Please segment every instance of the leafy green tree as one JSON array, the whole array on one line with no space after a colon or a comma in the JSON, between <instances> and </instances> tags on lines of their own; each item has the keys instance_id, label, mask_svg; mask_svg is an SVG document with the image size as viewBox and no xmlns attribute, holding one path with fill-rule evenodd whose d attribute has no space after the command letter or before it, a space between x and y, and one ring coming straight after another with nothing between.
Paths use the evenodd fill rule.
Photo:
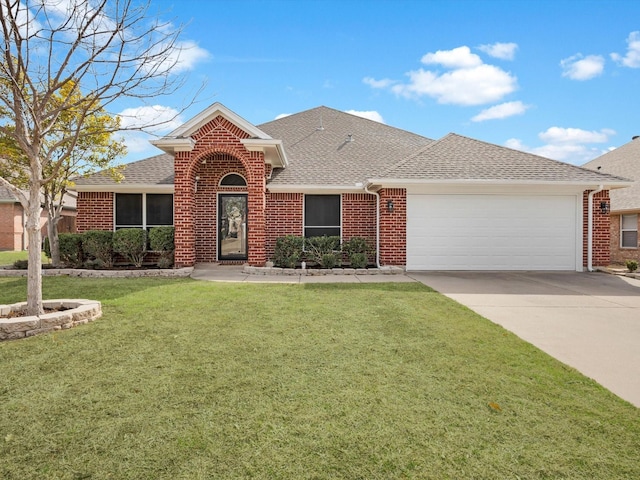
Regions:
<instances>
[{"instance_id":1,"label":"leafy green tree","mask_svg":"<svg viewBox=\"0 0 640 480\"><path fill-rule=\"evenodd\" d=\"M78 152L84 152L95 140L99 133L109 134L120 129L117 123L99 122L109 105L124 97L132 97L142 101L175 91L182 84L181 77L172 76L171 71L180 58L180 50L176 43L181 28L160 21L157 16L148 13L149 3L140 3L135 0L0 0L0 142L0 184L8 188L23 206L26 218L25 226L30 247L27 292L27 314L42 313L42 276L40 261L42 193L48 188L50 196L59 188L50 185L61 178L66 167L80 162Z\"/></svg>"}]
</instances>

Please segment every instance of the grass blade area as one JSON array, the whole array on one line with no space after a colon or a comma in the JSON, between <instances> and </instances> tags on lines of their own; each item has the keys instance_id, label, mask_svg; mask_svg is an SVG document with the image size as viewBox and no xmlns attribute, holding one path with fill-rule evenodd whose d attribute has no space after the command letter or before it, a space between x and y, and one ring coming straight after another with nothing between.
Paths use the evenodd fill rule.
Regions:
<instances>
[{"instance_id":1,"label":"grass blade area","mask_svg":"<svg viewBox=\"0 0 640 480\"><path fill-rule=\"evenodd\" d=\"M460 478L595 479L640 478L640 411L573 370L460 305L418 284L350 284L270 285L210 283L181 279L85 279L44 277L44 298L88 298L103 301L103 317L92 324L40 337L0 344L0 479L117 479L302 478L317 479ZM0 304L22 300L26 290L25 279L0 279Z\"/></svg>"}]
</instances>

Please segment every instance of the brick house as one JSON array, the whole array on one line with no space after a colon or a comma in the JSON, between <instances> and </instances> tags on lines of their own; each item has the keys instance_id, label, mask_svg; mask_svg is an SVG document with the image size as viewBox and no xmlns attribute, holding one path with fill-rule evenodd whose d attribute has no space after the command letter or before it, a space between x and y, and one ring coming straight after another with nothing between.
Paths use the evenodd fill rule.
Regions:
<instances>
[{"instance_id":1,"label":"brick house","mask_svg":"<svg viewBox=\"0 0 640 480\"><path fill-rule=\"evenodd\" d=\"M375 249L375 261L381 265L401 265L410 270L575 270L609 263L609 216L599 209L600 202L609 202L609 190L631 184L624 179L452 134L435 140L322 106L256 126L217 102L166 136L152 143L166 153L126 165L123 182L115 183L108 175L100 173L78 180L78 230L175 225L177 267L203 262L244 263L260 266L271 258L277 238L288 234L306 236L339 235L343 241L355 236L365 237Z\"/></svg>"},{"instance_id":2,"label":"brick house","mask_svg":"<svg viewBox=\"0 0 640 480\"><path fill-rule=\"evenodd\" d=\"M11 191L9 191L6 187L0 186L0 250L26 250L28 246L27 235L24 227L25 219L23 213L23 207ZM75 217L76 213L75 198L74 194L68 194L65 198L62 217L58 223L58 229L60 233L75 232ZM41 220L43 239L47 234L46 229L47 215L43 210L41 216Z\"/></svg>"},{"instance_id":3,"label":"brick house","mask_svg":"<svg viewBox=\"0 0 640 480\"><path fill-rule=\"evenodd\" d=\"M638 231L640 227L640 181L636 181L640 178L640 137L636 136L630 142L595 159L584 165L585 167L593 170L636 180L631 187L610 192L610 219L611 225L610 242L611 259L612 263L624 264L626 260L634 259L640 262L640 244L638 236Z\"/></svg>"}]
</instances>

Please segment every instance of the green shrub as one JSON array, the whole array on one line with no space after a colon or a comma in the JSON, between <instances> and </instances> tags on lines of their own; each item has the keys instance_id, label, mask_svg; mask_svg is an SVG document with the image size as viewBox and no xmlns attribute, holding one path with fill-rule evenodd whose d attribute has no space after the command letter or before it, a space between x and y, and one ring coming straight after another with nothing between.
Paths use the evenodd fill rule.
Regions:
<instances>
[{"instance_id":1,"label":"green shrub","mask_svg":"<svg viewBox=\"0 0 640 480\"><path fill-rule=\"evenodd\" d=\"M174 234L175 230L174 227L166 226L168 227L155 227L150 229L149 234L149 240L151 251L169 252L175 250L174 241Z\"/></svg>"},{"instance_id":2,"label":"green shrub","mask_svg":"<svg viewBox=\"0 0 640 480\"><path fill-rule=\"evenodd\" d=\"M366 239L361 237L353 237L342 244L342 250L348 256L350 264L352 268L365 268L368 263L368 255L371 249Z\"/></svg>"},{"instance_id":3,"label":"green shrub","mask_svg":"<svg viewBox=\"0 0 640 480\"><path fill-rule=\"evenodd\" d=\"M83 234L73 233L61 233L58 235L60 254L60 261L67 266L77 268L82 267L84 260L84 254L82 248Z\"/></svg>"},{"instance_id":4,"label":"green shrub","mask_svg":"<svg viewBox=\"0 0 640 480\"><path fill-rule=\"evenodd\" d=\"M634 260L627 260L625 264L626 264L626 266L630 272L634 272L638 267L638 262Z\"/></svg>"},{"instance_id":5,"label":"green shrub","mask_svg":"<svg viewBox=\"0 0 640 480\"><path fill-rule=\"evenodd\" d=\"M357 269L364 268L368 265L367 253L353 253L349 256L350 262L350 266Z\"/></svg>"},{"instance_id":6,"label":"green shrub","mask_svg":"<svg viewBox=\"0 0 640 480\"><path fill-rule=\"evenodd\" d=\"M146 253L146 245L147 239L146 230L139 228L126 228L115 231L113 235L113 250L121 255L136 267L141 267Z\"/></svg>"},{"instance_id":7,"label":"green shrub","mask_svg":"<svg viewBox=\"0 0 640 480\"><path fill-rule=\"evenodd\" d=\"M174 241L175 231L174 227L168 226L164 227L155 227L150 229L149 234L150 250L161 252L157 262L158 268L171 268L174 263L174 255L175 245Z\"/></svg>"},{"instance_id":8,"label":"green shrub","mask_svg":"<svg viewBox=\"0 0 640 480\"><path fill-rule=\"evenodd\" d=\"M43 251L44 251L47 258L51 259L50 243L49 240L48 236L45 236L44 238L44 242Z\"/></svg>"},{"instance_id":9,"label":"green shrub","mask_svg":"<svg viewBox=\"0 0 640 480\"><path fill-rule=\"evenodd\" d=\"M16 260L13 264L13 268L19 270L26 270L28 267L28 260Z\"/></svg>"},{"instance_id":10,"label":"green shrub","mask_svg":"<svg viewBox=\"0 0 640 480\"><path fill-rule=\"evenodd\" d=\"M336 267L338 264L338 256L334 253L326 253L328 254L323 254L320 262L320 266L323 268L330 269Z\"/></svg>"},{"instance_id":11,"label":"green shrub","mask_svg":"<svg viewBox=\"0 0 640 480\"><path fill-rule=\"evenodd\" d=\"M332 268L340 263L337 253L339 253L340 237L336 236L322 236L320 237L313 237L305 239L305 247L307 258L324 268ZM332 255L335 259L334 264L330 267L325 266L325 261L330 264L332 262L330 258L325 259L325 255Z\"/></svg>"},{"instance_id":12,"label":"green shrub","mask_svg":"<svg viewBox=\"0 0 640 480\"><path fill-rule=\"evenodd\" d=\"M285 268L295 268L302 258L304 240L302 237L291 235L277 238L274 252L273 261L275 266Z\"/></svg>"},{"instance_id":13,"label":"green shrub","mask_svg":"<svg viewBox=\"0 0 640 480\"><path fill-rule=\"evenodd\" d=\"M91 268L110 268L113 264L113 232L111 231L91 230L84 233L82 241L82 248L85 256L90 260L97 260L100 262L92 262Z\"/></svg>"}]
</instances>

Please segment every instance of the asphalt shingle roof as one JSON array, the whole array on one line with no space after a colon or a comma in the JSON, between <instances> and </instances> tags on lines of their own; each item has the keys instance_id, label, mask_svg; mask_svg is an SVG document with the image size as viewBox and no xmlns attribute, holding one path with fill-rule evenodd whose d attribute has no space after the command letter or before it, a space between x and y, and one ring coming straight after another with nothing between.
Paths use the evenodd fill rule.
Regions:
<instances>
[{"instance_id":1,"label":"asphalt shingle roof","mask_svg":"<svg viewBox=\"0 0 640 480\"><path fill-rule=\"evenodd\" d=\"M413 133L327 107L321 106L257 126L272 137L283 141L289 164L286 168L275 170L269 185L289 184L310 185L340 185L351 186L381 172L397 161L409 155L418 149L433 142L433 140ZM347 141L350 134L352 142Z\"/></svg>"},{"instance_id":2,"label":"asphalt shingle roof","mask_svg":"<svg viewBox=\"0 0 640 480\"><path fill-rule=\"evenodd\" d=\"M385 171L375 178L400 179L453 180L526 181L543 181L564 183L571 182L591 182L596 183L625 181L626 179L612 175L602 175L593 171L535 155L450 133L441 139L423 148Z\"/></svg>"},{"instance_id":3,"label":"asphalt shingle roof","mask_svg":"<svg viewBox=\"0 0 640 480\"><path fill-rule=\"evenodd\" d=\"M132 185L138 184L153 185L173 185L174 181L174 160L172 156L168 154L162 154L156 156L130 163L125 164L121 172L124 176L124 180L119 184ZM75 182L78 185L119 185L107 172L103 171L85 177L76 179Z\"/></svg>"},{"instance_id":4,"label":"asphalt shingle roof","mask_svg":"<svg viewBox=\"0 0 640 480\"><path fill-rule=\"evenodd\" d=\"M640 137L589 162L582 166L586 168L604 173L622 176L636 181L631 187L622 189L614 190L610 192L611 205L611 210L615 211L622 210L640 210ZM601 167L600 171L597 167Z\"/></svg>"}]
</instances>

